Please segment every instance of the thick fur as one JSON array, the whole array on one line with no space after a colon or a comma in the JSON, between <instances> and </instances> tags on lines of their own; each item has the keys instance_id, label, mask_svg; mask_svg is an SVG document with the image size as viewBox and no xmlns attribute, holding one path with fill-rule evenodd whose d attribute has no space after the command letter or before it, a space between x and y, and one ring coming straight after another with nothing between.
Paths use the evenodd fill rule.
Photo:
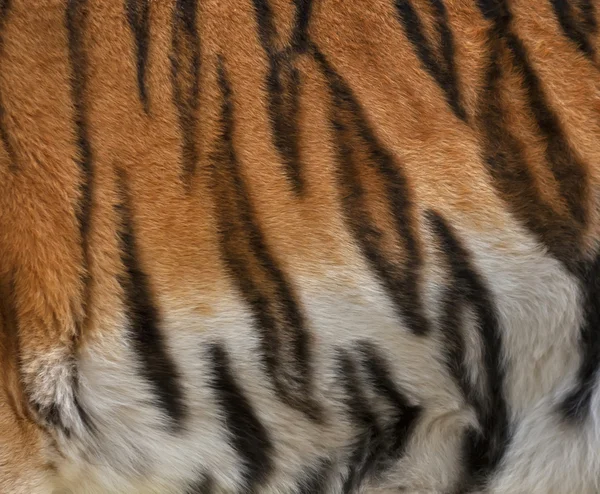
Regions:
<instances>
[{"instance_id":1,"label":"thick fur","mask_svg":"<svg viewBox=\"0 0 600 494\"><path fill-rule=\"evenodd\" d=\"M237 494L389 494L393 493L588 494L600 492L600 107L599 2L588 0L0 0L0 492L8 494Z\"/></svg>"}]
</instances>

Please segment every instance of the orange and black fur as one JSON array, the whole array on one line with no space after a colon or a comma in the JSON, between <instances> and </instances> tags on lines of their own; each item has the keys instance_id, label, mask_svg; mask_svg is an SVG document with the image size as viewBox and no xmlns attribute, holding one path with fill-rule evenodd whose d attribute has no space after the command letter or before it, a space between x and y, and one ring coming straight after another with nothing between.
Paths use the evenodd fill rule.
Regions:
<instances>
[{"instance_id":1,"label":"orange and black fur","mask_svg":"<svg viewBox=\"0 0 600 494\"><path fill-rule=\"evenodd\" d=\"M0 493L5 494L438 494L590 494L600 492L600 3L585 0L0 0Z\"/></svg>"}]
</instances>

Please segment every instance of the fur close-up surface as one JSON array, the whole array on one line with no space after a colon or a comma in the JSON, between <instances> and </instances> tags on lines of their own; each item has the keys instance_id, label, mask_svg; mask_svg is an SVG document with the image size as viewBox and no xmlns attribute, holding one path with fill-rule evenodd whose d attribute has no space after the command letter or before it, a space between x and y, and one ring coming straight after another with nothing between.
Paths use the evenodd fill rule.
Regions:
<instances>
[{"instance_id":1,"label":"fur close-up surface","mask_svg":"<svg viewBox=\"0 0 600 494\"><path fill-rule=\"evenodd\" d=\"M598 494L600 486L600 8L598 0L0 0L0 494Z\"/></svg>"}]
</instances>

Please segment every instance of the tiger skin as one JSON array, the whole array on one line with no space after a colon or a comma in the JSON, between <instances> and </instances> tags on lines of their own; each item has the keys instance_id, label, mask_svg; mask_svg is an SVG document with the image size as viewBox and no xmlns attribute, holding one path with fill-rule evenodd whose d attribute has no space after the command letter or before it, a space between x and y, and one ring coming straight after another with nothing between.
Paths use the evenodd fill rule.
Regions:
<instances>
[{"instance_id":1,"label":"tiger skin","mask_svg":"<svg viewBox=\"0 0 600 494\"><path fill-rule=\"evenodd\" d=\"M600 326L600 105L598 1L582 0L0 0L0 492L8 494L570 494L600 492Z\"/></svg>"}]
</instances>

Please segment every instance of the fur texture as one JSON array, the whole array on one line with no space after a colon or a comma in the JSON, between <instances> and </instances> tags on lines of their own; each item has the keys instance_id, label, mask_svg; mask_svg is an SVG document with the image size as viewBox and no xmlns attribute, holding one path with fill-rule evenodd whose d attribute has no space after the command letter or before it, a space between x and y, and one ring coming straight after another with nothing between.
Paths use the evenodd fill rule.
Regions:
<instances>
[{"instance_id":1,"label":"fur texture","mask_svg":"<svg viewBox=\"0 0 600 494\"><path fill-rule=\"evenodd\" d=\"M10 494L434 494L596 494L600 489L600 215L600 107L599 2L589 0L0 0L0 492Z\"/></svg>"}]
</instances>

